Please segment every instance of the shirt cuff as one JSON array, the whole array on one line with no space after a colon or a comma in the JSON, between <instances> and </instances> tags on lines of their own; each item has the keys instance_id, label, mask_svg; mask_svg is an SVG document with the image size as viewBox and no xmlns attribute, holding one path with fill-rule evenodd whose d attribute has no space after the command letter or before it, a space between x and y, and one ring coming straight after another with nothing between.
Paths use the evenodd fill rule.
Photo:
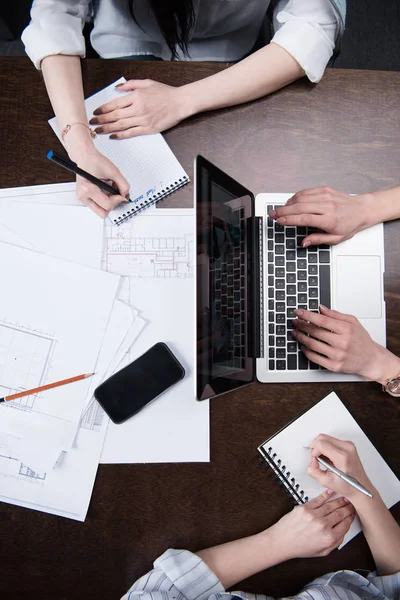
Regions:
<instances>
[{"instance_id":1,"label":"shirt cuff","mask_svg":"<svg viewBox=\"0 0 400 600\"><path fill-rule=\"evenodd\" d=\"M73 16L65 14L61 16L57 14L54 15L46 15L46 18L32 21L23 32L21 38L25 46L25 51L34 64L37 69L40 69L40 63L46 56L63 54L66 55L76 55L85 58L85 41L81 29L81 20Z\"/></svg>"},{"instance_id":2,"label":"shirt cuff","mask_svg":"<svg viewBox=\"0 0 400 600\"><path fill-rule=\"evenodd\" d=\"M323 30L314 25L299 19L294 19L287 22L276 32L271 41L281 46L298 62L305 72L309 80L314 83L318 82L322 77L327 64L333 53L334 48L331 41Z\"/></svg>"},{"instance_id":3,"label":"shirt cuff","mask_svg":"<svg viewBox=\"0 0 400 600\"><path fill-rule=\"evenodd\" d=\"M224 593L225 590L215 574L200 557L187 550L179 550L169 549L154 562L154 568L161 569L184 597L188 600L207 600L211 594L220 593Z\"/></svg>"}]
</instances>

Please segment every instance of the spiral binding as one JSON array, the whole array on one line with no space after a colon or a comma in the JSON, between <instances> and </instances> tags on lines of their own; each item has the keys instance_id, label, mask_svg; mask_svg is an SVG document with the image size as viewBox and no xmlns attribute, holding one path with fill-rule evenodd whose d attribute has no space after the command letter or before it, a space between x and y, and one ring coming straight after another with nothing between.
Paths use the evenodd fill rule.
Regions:
<instances>
[{"instance_id":1,"label":"spiral binding","mask_svg":"<svg viewBox=\"0 0 400 600\"><path fill-rule=\"evenodd\" d=\"M307 503L309 499L308 497L296 481L294 477L292 477L290 472L277 455L270 445L267 449L263 446L259 446L259 450L262 456L265 465L266 464L270 467L274 475L285 490L294 499L297 504L303 504Z\"/></svg>"},{"instance_id":2,"label":"spiral binding","mask_svg":"<svg viewBox=\"0 0 400 600\"><path fill-rule=\"evenodd\" d=\"M119 225L128 219L136 215L149 207L153 204L157 202L186 184L190 181L189 177L185 176L181 178L169 185L164 188L159 192L142 201L113 220L113 225Z\"/></svg>"}]
</instances>

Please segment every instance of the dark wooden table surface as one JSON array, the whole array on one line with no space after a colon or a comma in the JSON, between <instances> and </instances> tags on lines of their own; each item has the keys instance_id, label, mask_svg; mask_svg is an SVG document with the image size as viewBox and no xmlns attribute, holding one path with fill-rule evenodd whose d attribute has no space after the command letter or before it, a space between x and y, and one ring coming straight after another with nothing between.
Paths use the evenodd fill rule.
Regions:
<instances>
[{"instance_id":1,"label":"dark wooden table surface","mask_svg":"<svg viewBox=\"0 0 400 600\"><path fill-rule=\"evenodd\" d=\"M0 597L4 600L34 599L119 598L139 575L150 569L154 559L170 546L195 550L256 532L270 525L293 507L290 501L267 472L258 465L256 446L328 391L331 386L312 384L257 385L211 402L211 464L100 465L87 518L84 524L0 503ZM317 87L303 80L265 99L243 106L197 116L166 132L166 139L191 177L194 155L200 152L254 192L287 192L325 184L354 193L400 185L399 101L400 73L329 70ZM40 76L26 58L0 59L1 187L7 187L70 181L70 175L45 160L47 148L61 149L46 121L53 115ZM376 383L345 383L334 386L392 468L400 476L399 429L400 402L382 393ZM292 594L314 577L334 569L370 568L374 565L362 534L342 549L323 559L296 560L273 568L242 583L239 588L279 596ZM119 78L150 77L176 86L208 75L224 67L218 65L87 60L83 64L86 96ZM389 349L400 354L400 221L385 225L387 329ZM187 186L162 205L192 205L192 186ZM400 504L393 511L400 519Z\"/></svg>"}]
</instances>

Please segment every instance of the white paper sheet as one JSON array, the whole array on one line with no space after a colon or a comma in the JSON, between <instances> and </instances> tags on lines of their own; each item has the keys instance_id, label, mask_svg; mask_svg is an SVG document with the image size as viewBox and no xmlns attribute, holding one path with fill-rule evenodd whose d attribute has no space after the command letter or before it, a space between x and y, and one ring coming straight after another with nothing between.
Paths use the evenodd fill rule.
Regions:
<instances>
[{"instance_id":1,"label":"white paper sheet","mask_svg":"<svg viewBox=\"0 0 400 600\"><path fill-rule=\"evenodd\" d=\"M193 210L153 209L119 227L106 227L105 265L108 270L130 276L124 283L121 291L122 297L136 307L148 323L132 349L130 356L130 361L141 355L156 342L165 341L185 368L186 374L185 378L127 422L121 425L110 423L101 459L101 463L136 462L209 462L209 401L199 402L195 400L193 371L194 361L194 259Z\"/></svg>"},{"instance_id":2,"label":"white paper sheet","mask_svg":"<svg viewBox=\"0 0 400 600\"><path fill-rule=\"evenodd\" d=\"M100 268L103 243L103 234L104 222L90 210L84 207L75 206L44 204L20 201L23 196L18 196L19 202L14 201L16 197L12 190L1 190L0 215L0 222L28 243L24 246L30 245L39 251L60 258L64 258L94 268ZM69 195L74 195L76 191L71 191ZM31 195L27 193L25 199ZM60 195L65 196L65 192Z\"/></svg>"}]
</instances>

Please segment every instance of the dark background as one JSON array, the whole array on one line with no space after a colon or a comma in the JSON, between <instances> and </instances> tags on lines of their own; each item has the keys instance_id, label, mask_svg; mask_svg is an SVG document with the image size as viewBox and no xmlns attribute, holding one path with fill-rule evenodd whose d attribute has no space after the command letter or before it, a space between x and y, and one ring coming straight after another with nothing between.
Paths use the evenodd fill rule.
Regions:
<instances>
[{"instance_id":1,"label":"dark background","mask_svg":"<svg viewBox=\"0 0 400 600\"><path fill-rule=\"evenodd\" d=\"M358 69L400 70L400 0L348 0L346 32L344 38L342 52L336 62L334 67ZM29 12L32 0L3 0L0 10L0 55L24 55L23 46L19 39L22 31L29 21ZM88 57L96 57L94 51L88 51Z\"/></svg>"}]
</instances>

